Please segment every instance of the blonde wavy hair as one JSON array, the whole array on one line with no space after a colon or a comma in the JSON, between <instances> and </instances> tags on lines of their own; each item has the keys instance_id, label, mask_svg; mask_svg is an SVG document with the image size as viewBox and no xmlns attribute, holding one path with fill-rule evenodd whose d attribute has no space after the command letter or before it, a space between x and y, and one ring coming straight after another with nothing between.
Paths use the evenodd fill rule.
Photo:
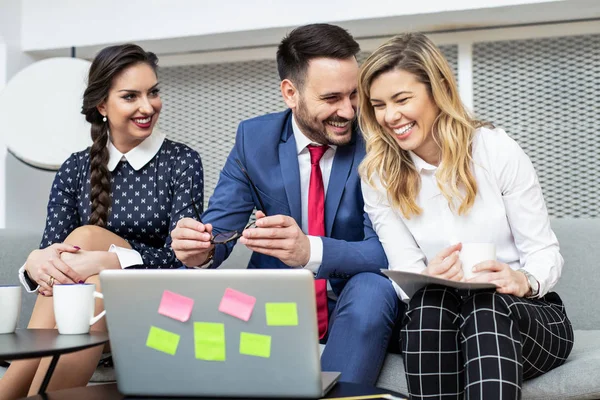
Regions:
<instances>
[{"instance_id":1,"label":"blonde wavy hair","mask_svg":"<svg viewBox=\"0 0 600 400\"><path fill-rule=\"evenodd\" d=\"M475 129L481 126L490 124L474 120L461 102L455 78L446 60L437 46L422 33L408 33L394 37L375 50L362 65L359 76L359 124L366 142L367 155L358 169L362 177L370 186L375 186L373 178L376 173L387 193L389 201L394 207L399 208L405 218L421 214L422 210L416 203L416 198L420 190L421 183L419 174L408 152L400 148L396 140L378 124L370 99L370 90L372 82L382 74L396 70L403 70L414 75L419 82L425 84L429 95L438 108L439 112L432 126L433 139L441 150L441 158L436 174L438 185L453 211L458 211L459 215L466 214L473 205L477 192L477 185L470 167L472 160L472 140Z\"/></svg>"}]
</instances>

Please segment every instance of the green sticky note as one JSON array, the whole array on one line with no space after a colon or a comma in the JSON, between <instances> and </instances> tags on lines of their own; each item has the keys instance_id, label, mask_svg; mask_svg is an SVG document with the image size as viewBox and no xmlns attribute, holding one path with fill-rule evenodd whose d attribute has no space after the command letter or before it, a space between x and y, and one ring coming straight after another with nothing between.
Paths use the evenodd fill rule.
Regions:
<instances>
[{"instance_id":1,"label":"green sticky note","mask_svg":"<svg viewBox=\"0 0 600 400\"><path fill-rule=\"evenodd\" d=\"M298 324L297 303L266 303L266 315L267 325L272 326L297 326Z\"/></svg>"},{"instance_id":2,"label":"green sticky note","mask_svg":"<svg viewBox=\"0 0 600 400\"><path fill-rule=\"evenodd\" d=\"M171 355L175 355L178 345L180 339L180 335L152 326L151 327L146 342L146 346L154 349Z\"/></svg>"},{"instance_id":3,"label":"green sticky note","mask_svg":"<svg viewBox=\"0 0 600 400\"><path fill-rule=\"evenodd\" d=\"M256 334L245 332L240 332L240 354L248 355L252 356L268 358L270 357L271 347L271 336L266 335Z\"/></svg>"},{"instance_id":4,"label":"green sticky note","mask_svg":"<svg viewBox=\"0 0 600 400\"><path fill-rule=\"evenodd\" d=\"M226 357L225 346L225 333L224 324L220 323L194 322L194 331L195 357L198 359L212 361L225 361Z\"/></svg>"}]
</instances>

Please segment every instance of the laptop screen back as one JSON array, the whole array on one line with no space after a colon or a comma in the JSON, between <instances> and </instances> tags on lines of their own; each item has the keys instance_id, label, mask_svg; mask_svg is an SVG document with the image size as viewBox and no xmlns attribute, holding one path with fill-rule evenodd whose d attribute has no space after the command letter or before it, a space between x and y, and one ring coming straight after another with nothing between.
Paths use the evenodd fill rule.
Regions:
<instances>
[{"instance_id":1,"label":"laptop screen back","mask_svg":"<svg viewBox=\"0 0 600 400\"><path fill-rule=\"evenodd\" d=\"M166 396L319 397L322 393L318 338L315 306L313 274L305 270L241 270L104 270L100 275L110 339L119 390L126 395Z\"/></svg>"}]
</instances>

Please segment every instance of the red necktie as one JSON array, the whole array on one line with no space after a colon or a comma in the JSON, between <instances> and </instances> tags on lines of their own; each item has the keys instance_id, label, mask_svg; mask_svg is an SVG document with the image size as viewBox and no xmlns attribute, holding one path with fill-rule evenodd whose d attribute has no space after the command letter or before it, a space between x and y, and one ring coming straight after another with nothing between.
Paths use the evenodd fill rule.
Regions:
<instances>
[{"instance_id":1,"label":"red necktie","mask_svg":"<svg viewBox=\"0 0 600 400\"><path fill-rule=\"evenodd\" d=\"M325 196L323 179L319 163L322 157L329 147L325 146L307 145L311 158L311 170L308 201L308 234L314 236L325 236ZM319 335L320 339L324 337L328 328L327 280L323 279L315 279L315 288L317 311Z\"/></svg>"}]
</instances>

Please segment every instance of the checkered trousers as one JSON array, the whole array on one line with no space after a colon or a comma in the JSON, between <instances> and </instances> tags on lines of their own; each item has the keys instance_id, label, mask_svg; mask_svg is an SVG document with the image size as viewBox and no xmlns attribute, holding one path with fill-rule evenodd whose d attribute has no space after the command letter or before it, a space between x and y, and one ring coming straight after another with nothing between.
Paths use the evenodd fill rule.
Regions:
<instances>
[{"instance_id":1,"label":"checkered trousers","mask_svg":"<svg viewBox=\"0 0 600 400\"><path fill-rule=\"evenodd\" d=\"M408 387L411 397L417 399L520 399L523 380L538 376L564 363L573 348L573 331L560 298L556 293L550 293L541 299L529 299L488 291L462 291L441 286L430 285L417 292L411 299L402 330L402 347Z\"/></svg>"}]
</instances>

